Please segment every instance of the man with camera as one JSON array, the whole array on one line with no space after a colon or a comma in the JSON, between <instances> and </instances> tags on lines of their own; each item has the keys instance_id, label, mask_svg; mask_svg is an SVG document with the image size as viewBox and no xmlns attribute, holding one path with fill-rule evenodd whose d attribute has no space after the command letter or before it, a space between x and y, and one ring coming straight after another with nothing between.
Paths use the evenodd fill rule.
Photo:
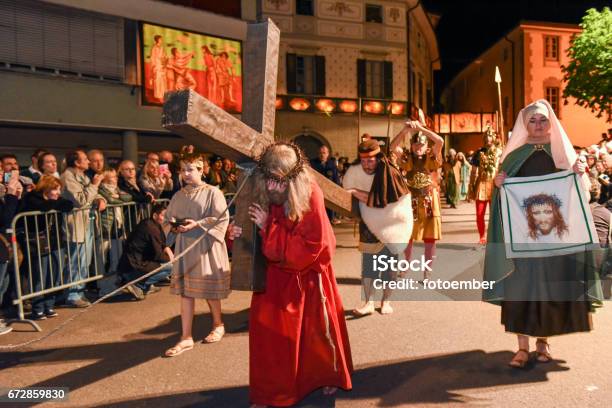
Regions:
<instances>
[{"instance_id":1,"label":"man with camera","mask_svg":"<svg viewBox=\"0 0 612 408\"><path fill-rule=\"evenodd\" d=\"M98 188L104 177L100 174L95 174L91 180L85 173L89 168L89 160L84 150L74 150L66 153L66 160L67 168L61 176L63 187L62 196L73 202L75 210L73 214L67 216L69 249L70 258L68 262L65 281L72 282L81 280L89 277L89 268L93 252L93 224L90 211L105 211L107 202L98 195ZM69 307L88 307L91 303L84 297L84 284L80 283L69 288L66 303Z\"/></svg>"}]
</instances>

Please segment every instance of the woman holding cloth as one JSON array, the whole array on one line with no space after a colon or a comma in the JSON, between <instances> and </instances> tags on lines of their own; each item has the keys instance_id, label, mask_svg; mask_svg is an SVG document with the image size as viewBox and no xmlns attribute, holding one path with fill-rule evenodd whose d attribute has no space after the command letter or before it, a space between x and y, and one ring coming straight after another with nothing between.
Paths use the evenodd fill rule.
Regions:
<instances>
[{"instance_id":1,"label":"woman holding cloth","mask_svg":"<svg viewBox=\"0 0 612 408\"><path fill-rule=\"evenodd\" d=\"M601 290L596 271L591 261L592 253L588 251L573 254L540 258L506 258L499 195L506 177L520 177L539 176L570 169L581 176L581 188L588 192L588 179L585 173L585 164L579 161L570 141L547 100L539 100L523 108L519 114L512 132L512 137L502 153L500 170L494 181L495 186L492 197L485 262L484 280L495 281L492 289L483 291L484 300L501 306L501 321L506 331L517 335L518 350L508 365L515 368L524 368L530 358L529 347L529 337L536 337L536 360L541 363L549 362L552 358L547 337L592 330L591 313L600 302Z\"/></svg>"}]
</instances>

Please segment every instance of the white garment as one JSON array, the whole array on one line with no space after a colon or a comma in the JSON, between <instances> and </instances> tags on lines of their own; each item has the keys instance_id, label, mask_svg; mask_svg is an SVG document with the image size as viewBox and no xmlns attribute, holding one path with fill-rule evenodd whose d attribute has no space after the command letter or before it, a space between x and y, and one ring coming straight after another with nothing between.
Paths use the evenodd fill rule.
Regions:
<instances>
[{"instance_id":1,"label":"white garment","mask_svg":"<svg viewBox=\"0 0 612 408\"><path fill-rule=\"evenodd\" d=\"M411 237L413 225L413 216L411 198L411 194L406 194L400 198L397 202L389 204L383 208L378 208L368 207L364 202L359 202L359 206L362 219L369 229L389 250L392 254L402 255ZM371 189L374 175L367 175L360 164L356 164L349 167L343 179L343 187L346 189L356 189L369 192Z\"/></svg>"},{"instance_id":2,"label":"white garment","mask_svg":"<svg viewBox=\"0 0 612 408\"><path fill-rule=\"evenodd\" d=\"M598 244L597 232L595 228L586 193L579 188L577 181L578 177L571 169L539 176L507 178L503 187L500 191L502 211L501 211L504 234L505 251L507 258L519 258L546 257L576 253L589 249ZM545 194L554 197L559 202L559 212L567 229L560 238L555 227L548 235L542 235L538 232L537 239L531 239L529 222L525 207L525 201L535 195Z\"/></svg>"},{"instance_id":3,"label":"white garment","mask_svg":"<svg viewBox=\"0 0 612 408\"><path fill-rule=\"evenodd\" d=\"M554 162L557 169L567 170L572 168L578 157L569 138L548 101L544 99L540 99L528 105L519 112L512 132L512 136L503 151L500 161L501 164L509 154L513 151L527 143L528 133L525 121L525 111L532 109L534 104L541 104L545 105L549 112L548 117L551 125L550 132L550 138L551 150ZM584 189L588 194L591 184L588 178L587 171L581 176L581 183Z\"/></svg>"}]
</instances>

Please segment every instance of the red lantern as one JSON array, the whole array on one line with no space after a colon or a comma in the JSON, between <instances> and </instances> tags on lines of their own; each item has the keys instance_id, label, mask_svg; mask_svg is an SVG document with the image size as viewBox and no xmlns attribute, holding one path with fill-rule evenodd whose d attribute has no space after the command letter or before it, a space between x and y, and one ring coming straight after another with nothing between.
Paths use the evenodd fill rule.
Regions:
<instances>
[{"instance_id":1,"label":"red lantern","mask_svg":"<svg viewBox=\"0 0 612 408\"><path fill-rule=\"evenodd\" d=\"M357 103L356 101L348 100L344 100L340 102L339 107L342 112L349 113L353 113L357 111Z\"/></svg>"},{"instance_id":2,"label":"red lantern","mask_svg":"<svg viewBox=\"0 0 612 408\"><path fill-rule=\"evenodd\" d=\"M275 104L275 108L276 110L280 110L284 108L285 106L283 98L277 96L276 99Z\"/></svg>"},{"instance_id":3,"label":"red lantern","mask_svg":"<svg viewBox=\"0 0 612 408\"><path fill-rule=\"evenodd\" d=\"M387 111L389 111L390 110L392 115L403 115L405 112L405 106L403 103L391 102L388 107Z\"/></svg>"},{"instance_id":4,"label":"red lantern","mask_svg":"<svg viewBox=\"0 0 612 408\"><path fill-rule=\"evenodd\" d=\"M328 113L334 111L336 107L335 103L330 99L318 99L316 102L315 106L319 111Z\"/></svg>"},{"instance_id":5,"label":"red lantern","mask_svg":"<svg viewBox=\"0 0 612 408\"><path fill-rule=\"evenodd\" d=\"M305 111L310 108L311 104L307 99L303 98L292 98L289 104L291 108L295 111Z\"/></svg>"},{"instance_id":6,"label":"red lantern","mask_svg":"<svg viewBox=\"0 0 612 408\"><path fill-rule=\"evenodd\" d=\"M365 112L373 114L381 114L384 110L384 104L378 101L369 101L364 104L364 108Z\"/></svg>"}]
</instances>

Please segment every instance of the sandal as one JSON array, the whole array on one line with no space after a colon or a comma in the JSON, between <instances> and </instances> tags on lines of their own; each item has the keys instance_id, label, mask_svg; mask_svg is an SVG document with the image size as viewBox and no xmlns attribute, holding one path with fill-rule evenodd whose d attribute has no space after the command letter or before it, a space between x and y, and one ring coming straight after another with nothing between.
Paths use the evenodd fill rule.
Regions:
<instances>
[{"instance_id":1,"label":"sandal","mask_svg":"<svg viewBox=\"0 0 612 408\"><path fill-rule=\"evenodd\" d=\"M529 360L529 350L523 349L519 349L515 354L513 358L508 364L511 367L515 368L519 368L521 369L525 367ZM527 357L523 359L519 358L520 354L520 353L524 353Z\"/></svg>"},{"instance_id":2,"label":"sandal","mask_svg":"<svg viewBox=\"0 0 612 408\"><path fill-rule=\"evenodd\" d=\"M176 345L166 350L166 351L164 355L167 357L174 357L179 355L186 351L190 350L194 348L194 343L192 339L186 339L179 341Z\"/></svg>"},{"instance_id":3,"label":"sandal","mask_svg":"<svg viewBox=\"0 0 612 408\"><path fill-rule=\"evenodd\" d=\"M391 306L390 301L383 301L381 304L380 312L382 315L391 314L395 311L393 309Z\"/></svg>"},{"instance_id":4,"label":"sandal","mask_svg":"<svg viewBox=\"0 0 612 408\"><path fill-rule=\"evenodd\" d=\"M537 361L541 363L546 363L550 362L553 358L549 351L550 347L549 342L548 344L546 340L538 339L537 338L536 345ZM546 351L539 351L538 349L538 345L544 345L544 350Z\"/></svg>"},{"instance_id":5,"label":"sandal","mask_svg":"<svg viewBox=\"0 0 612 408\"><path fill-rule=\"evenodd\" d=\"M205 343L215 343L221 341L221 340L225 334L225 330L223 324L220 325L215 327L208 335L203 341Z\"/></svg>"},{"instance_id":6,"label":"sandal","mask_svg":"<svg viewBox=\"0 0 612 408\"><path fill-rule=\"evenodd\" d=\"M375 302L369 301L364 306L352 310L352 314L356 317L362 317L373 314L375 310L374 303Z\"/></svg>"}]
</instances>

